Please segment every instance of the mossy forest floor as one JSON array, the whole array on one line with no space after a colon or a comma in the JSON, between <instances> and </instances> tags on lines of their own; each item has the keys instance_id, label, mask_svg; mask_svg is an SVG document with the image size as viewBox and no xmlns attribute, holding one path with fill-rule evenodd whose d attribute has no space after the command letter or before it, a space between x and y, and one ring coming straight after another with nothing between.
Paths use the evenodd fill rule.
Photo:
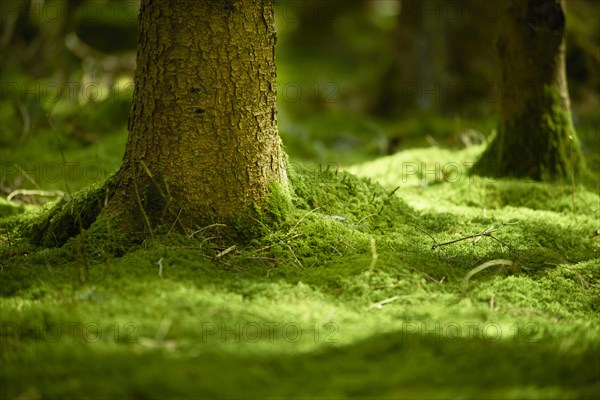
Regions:
<instances>
[{"instance_id":1,"label":"mossy forest floor","mask_svg":"<svg viewBox=\"0 0 600 400\"><path fill-rule=\"evenodd\" d=\"M345 398L597 398L600 394L600 203L597 188L510 180L494 180L469 176L466 167L478 157L482 145L459 150L423 149L407 151L350 167L351 174L332 165L293 166L294 210L278 226L264 227L265 236L243 246L213 237L210 226L190 236L170 233L129 248L100 221L60 247L37 247L25 240L23 227L33 224L49 208L17 207L3 200L0 226L1 398ZM62 200L74 216L79 212L74 201ZM485 234L450 244L446 242L480 233Z\"/></svg>"}]
</instances>

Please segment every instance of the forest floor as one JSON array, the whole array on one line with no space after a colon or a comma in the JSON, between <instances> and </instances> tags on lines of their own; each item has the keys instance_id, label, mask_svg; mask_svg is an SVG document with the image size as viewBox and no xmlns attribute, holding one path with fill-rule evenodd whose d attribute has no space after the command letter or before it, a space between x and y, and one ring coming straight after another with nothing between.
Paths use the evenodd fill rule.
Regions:
<instances>
[{"instance_id":1,"label":"forest floor","mask_svg":"<svg viewBox=\"0 0 600 400\"><path fill-rule=\"evenodd\" d=\"M291 175L296 209L277 226L265 227L265 236L242 246L212 237L209 227L191 237L175 233L155 237L128 249L113 234L97 224L58 247L39 247L28 243L21 228L41 219L50 206L26 207L2 199L0 227L1 398L368 398L598 398L600 393L600 199L596 188L513 180L494 180L470 176L466 167L477 158L483 146L471 146L462 150L412 149L350 167L351 174L335 166L295 164ZM59 152L70 161L93 159L110 170L118 160L110 150L123 147L123 133L105 138L106 146L83 152L64 147ZM48 148L55 139L37 137L27 150ZM27 160L27 154L3 152L3 159ZM86 170L77 167L75 181L84 182ZM40 151L34 160L48 163Z\"/></svg>"}]
</instances>

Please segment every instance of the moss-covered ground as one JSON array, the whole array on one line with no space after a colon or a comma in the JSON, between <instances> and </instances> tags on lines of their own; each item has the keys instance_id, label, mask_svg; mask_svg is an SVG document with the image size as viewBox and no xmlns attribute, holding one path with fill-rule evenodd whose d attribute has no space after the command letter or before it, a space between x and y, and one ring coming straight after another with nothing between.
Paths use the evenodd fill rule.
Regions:
<instances>
[{"instance_id":1,"label":"moss-covered ground","mask_svg":"<svg viewBox=\"0 0 600 400\"><path fill-rule=\"evenodd\" d=\"M242 245L214 237L211 226L188 235L170 233L130 246L100 220L58 248L48 239L43 247L30 244L31 227L53 207L18 206L4 200L0 232L1 398L394 398L595 398L600 394L600 199L593 186L549 184L512 180L494 180L469 176L467 168L483 149L480 145L459 150L416 149L351 167L351 174L333 165L294 166L291 176L295 208L276 225L263 227L264 237ZM60 203L73 215L83 212L78 202L83 194L72 194ZM475 234L473 238L445 244Z\"/></svg>"},{"instance_id":2,"label":"moss-covered ground","mask_svg":"<svg viewBox=\"0 0 600 400\"><path fill-rule=\"evenodd\" d=\"M160 234L132 246L101 217L92 224L103 202L103 185L121 163L133 87L130 75L105 84L97 75L101 96L67 91L55 97L56 81L3 62L0 102L0 399L323 398L600 399L600 119L594 90L599 18L591 18L595 2L571 2L568 8L569 48L579 48L567 58L574 122L589 171L572 184L474 177L468 171L484 149L482 144L496 127L498 102L476 96L467 102L451 99L424 108L401 103L396 118L385 120L374 116L385 71L393 58L395 14L381 15L375 25L366 18L332 14L334 2L322 2L322 9L297 8L305 2L277 1L278 127L290 159L294 209L277 206L278 195L272 197L271 224L260 226L263 236L243 245L218 238L218 226L200 227L193 232ZM137 18L115 18L114 6L125 2L94 2L105 8L99 44L121 31L115 23L136 31ZM326 46L307 45L297 19L301 12L327 25L331 16L334 29L315 35ZM464 84L492 79L495 75L467 76L440 74L441 83ZM104 50L135 49L135 36L122 35ZM67 82L82 84L86 81L78 61ZM440 27L469 21L452 13ZM487 66L485 53L476 69ZM440 46L436 53L458 47Z\"/></svg>"}]
</instances>

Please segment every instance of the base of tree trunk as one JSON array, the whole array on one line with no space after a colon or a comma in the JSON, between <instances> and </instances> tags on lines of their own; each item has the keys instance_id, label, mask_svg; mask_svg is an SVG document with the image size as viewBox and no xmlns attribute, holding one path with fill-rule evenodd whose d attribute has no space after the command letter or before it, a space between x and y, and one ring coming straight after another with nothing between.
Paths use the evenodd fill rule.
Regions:
<instances>
[{"instance_id":1,"label":"base of tree trunk","mask_svg":"<svg viewBox=\"0 0 600 400\"><path fill-rule=\"evenodd\" d=\"M61 247L70 239L91 228L96 224L101 224L114 235L118 235L127 243L139 243L148 238L174 232L191 235L195 232L203 232L209 229L212 236L221 237L238 242L244 242L267 233L270 226L284 221L292 212L292 201L287 184L271 183L263 207L255 206L250 208L243 214L236 215L225 221L212 221L210 216L198 214L194 209L189 209L169 198L167 192L154 181L139 179L136 185L137 191L133 190L125 192L119 187L119 173L104 181L72 195L67 195L45 213L28 224L24 229L25 234L33 244L45 247ZM136 204L135 208L129 205Z\"/></svg>"},{"instance_id":2,"label":"base of tree trunk","mask_svg":"<svg viewBox=\"0 0 600 400\"><path fill-rule=\"evenodd\" d=\"M498 132L473 168L473 172L478 175L494 177L505 177L528 178L540 180L569 179L573 176L579 176L584 169L583 158L580 153L578 140L571 119L569 111L565 110L561 96L558 90L548 85L537 97L535 101L529 102L523 111L507 120L500 120Z\"/></svg>"}]
</instances>

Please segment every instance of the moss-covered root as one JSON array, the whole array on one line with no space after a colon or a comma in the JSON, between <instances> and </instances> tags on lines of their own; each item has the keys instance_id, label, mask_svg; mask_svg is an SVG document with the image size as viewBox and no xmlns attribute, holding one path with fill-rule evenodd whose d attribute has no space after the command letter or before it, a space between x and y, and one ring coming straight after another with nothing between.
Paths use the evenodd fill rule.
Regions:
<instances>
[{"instance_id":1,"label":"moss-covered root","mask_svg":"<svg viewBox=\"0 0 600 400\"><path fill-rule=\"evenodd\" d=\"M67 195L48 209L40 213L25 224L23 228L23 235L33 244L46 247L59 247L66 243L68 239L79 234L84 230L90 227L99 215L107 201L113 188L113 177L92 186L72 195Z\"/></svg>"}]
</instances>

